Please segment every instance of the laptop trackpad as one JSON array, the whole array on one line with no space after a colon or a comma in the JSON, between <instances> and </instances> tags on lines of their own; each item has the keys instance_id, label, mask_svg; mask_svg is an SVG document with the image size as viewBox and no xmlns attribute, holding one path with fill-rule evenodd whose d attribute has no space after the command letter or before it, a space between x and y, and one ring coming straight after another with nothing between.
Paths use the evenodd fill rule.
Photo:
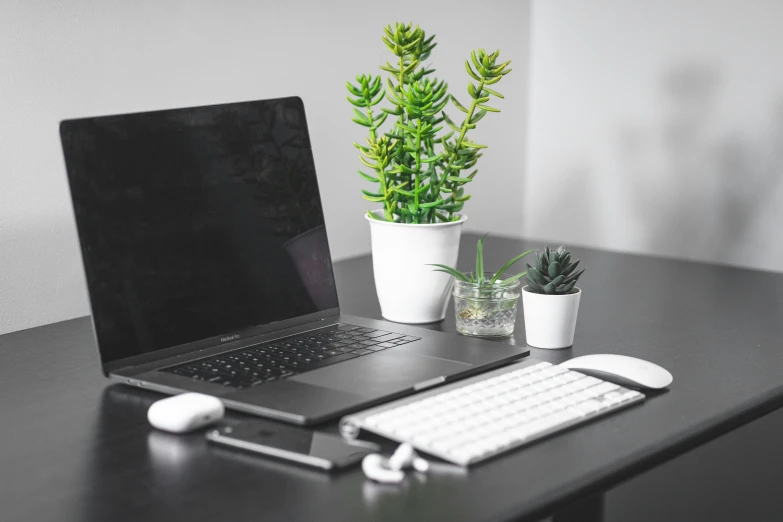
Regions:
<instances>
[{"instance_id":1,"label":"laptop trackpad","mask_svg":"<svg viewBox=\"0 0 783 522\"><path fill-rule=\"evenodd\" d=\"M415 354L387 352L368 355L289 378L291 380L366 396L380 396L397 391L409 389L415 385L442 376L448 376L465 370L473 366L466 363Z\"/></svg>"}]
</instances>

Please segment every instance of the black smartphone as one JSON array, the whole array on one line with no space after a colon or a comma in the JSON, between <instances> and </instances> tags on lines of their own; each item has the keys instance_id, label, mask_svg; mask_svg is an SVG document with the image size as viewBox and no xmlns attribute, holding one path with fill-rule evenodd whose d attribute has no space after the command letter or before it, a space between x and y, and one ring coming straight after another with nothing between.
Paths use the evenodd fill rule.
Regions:
<instances>
[{"instance_id":1,"label":"black smartphone","mask_svg":"<svg viewBox=\"0 0 783 522\"><path fill-rule=\"evenodd\" d=\"M210 442L282 459L326 470L340 469L361 461L368 454L380 451L378 444L361 441L347 442L339 436L298 427L282 425L261 420L249 420L232 425L222 426L207 432L206 437Z\"/></svg>"}]
</instances>

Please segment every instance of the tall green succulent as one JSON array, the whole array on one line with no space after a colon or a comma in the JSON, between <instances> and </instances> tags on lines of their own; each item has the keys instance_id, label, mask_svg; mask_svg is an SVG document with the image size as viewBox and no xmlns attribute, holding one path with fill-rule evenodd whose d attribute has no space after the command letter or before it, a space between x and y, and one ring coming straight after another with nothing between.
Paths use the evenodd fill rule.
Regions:
<instances>
[{"instance_id":1,"label":"tall green succulent","mask_svg":"<svg viewBox=\"0 0 783 522\"><path fill-rule=\"evenodd\" d=\"M571 253L566 251L563 245L556 250L551 252L548 246L541 252L536 251L536 266L532 267L526 263L528 269L525 280L531 291L535 293L557 295L572 293L577 281L585 269L574 272L580 261L571 262Z\"/></svg>"},{"instance_id":2,"label":"tall green succulent","mask_svg":"<svg viewBox=\"0 0 783 522\"><path fill-rule=\"evenodd\" d=\"M488 86L498 83L509 71L510 61L498 63L499 51L489 54L482 49L473 52L465 63L466 71L476 83L469 82L467 91L472 101L466 106L448 92L448 84L428 76L435 71L422 65L437 44L418 26L397 23L384 28L383 42L396 58L379 67L389 75L384 86L380 76L358 75L355 84L347 82L348 100L354 107L354 122L369 129L366 145L354 144L360 151L360 160L370 172L358 171L361 178L378 185L373 191L362 190L365 200L383 204L383 219L403 223L427 223L457 221L465 202L471 198L463 186L471 182L477 173L474 167L482 155L479 151L487 146L469 140L467 135L488 112L501 112L488 104L490 97L503 98L501 94ZM459 125L444 110L449 101L465 115ZM390 114L396 120L383 131L382 127ZM392 107L377 107L385 98ZM370 217L379 219L368 210Z\"/></svg>"}]
</instances>

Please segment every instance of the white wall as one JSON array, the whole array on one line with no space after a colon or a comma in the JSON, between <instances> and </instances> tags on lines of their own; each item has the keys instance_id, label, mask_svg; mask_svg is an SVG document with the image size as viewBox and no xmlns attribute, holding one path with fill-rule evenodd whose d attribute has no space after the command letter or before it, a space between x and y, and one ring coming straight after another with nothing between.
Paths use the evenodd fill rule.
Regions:
<instances>
[{"instance_id":1,"label":"white wall","mask_svg":"<svg viewBox=\"0 0 783 522\"><path fill-rule=\"evenodd\" d=\"M494 0L481 3L482 18L491 17L492 23L477 23L474 2L455 0L448 2L400 0L391 4L356 0L310 1L264 1L108 0L96 1L1 0L0 5L0 297L0 333L89 314L77 242L56 124L65 118L295 95L305 99L333 254L337 259L369 252L369 235L363 214L367 206L358 193L364 182L354 174L359 165L351 141L363 139L362 131L350 121L351 109L345 99L344 82L362 72L379 73L377 66L388 58L380 37L385 23L413 20L438 37L439 44L431 58L440 75L463 93L468 79L461 63L473 47L499 48L514 61L515 71L504 79L504 113L486 118L475 139L491 144L472 200L466 208L471 228L493 228L505 233L517 233L521 212L517 203L523 177L529 2Z\"/></svg>"},{"instance_id":2,"label":"white wall","mask_svg":"<svg viewBox=\"0 0 783 522\"><path fill-rule=\"evenodd\" d=\"M730 0L551 0L534 2L532 19L530 109L527 174L524 202L524 232L527 236L616 249L719 262L779 271L783 269L783 50L783 2Z\"/></svg>"}]
</instances>

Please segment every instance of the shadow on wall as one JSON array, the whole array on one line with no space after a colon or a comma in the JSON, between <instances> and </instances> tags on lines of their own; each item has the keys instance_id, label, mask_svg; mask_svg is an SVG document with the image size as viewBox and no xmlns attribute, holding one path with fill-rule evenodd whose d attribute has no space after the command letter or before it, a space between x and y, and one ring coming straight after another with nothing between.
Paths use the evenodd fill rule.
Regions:
<instances>
[{"instance_id":1,"label":"shadow on wall","mask_svg":"<svg viewBox=\"0 0 783 522\"><path fill-rule=\"evenodd\" d=\"M618 148L622 187L620 200L629 208L623 209L637 220L635 229L642 235L637 242L644 250L672 254L692 258L726 260L734 250L740 248L758 216L768 205L781 180L783 133L783 99L770 115L768 131L758 137L752 137L718 120L718 99L722 83L719 71L708 65L692 62L672 69L664 75L661 87L662 118L657 124L628 126L620 134Z\"/></svg>"}]
</instances>

